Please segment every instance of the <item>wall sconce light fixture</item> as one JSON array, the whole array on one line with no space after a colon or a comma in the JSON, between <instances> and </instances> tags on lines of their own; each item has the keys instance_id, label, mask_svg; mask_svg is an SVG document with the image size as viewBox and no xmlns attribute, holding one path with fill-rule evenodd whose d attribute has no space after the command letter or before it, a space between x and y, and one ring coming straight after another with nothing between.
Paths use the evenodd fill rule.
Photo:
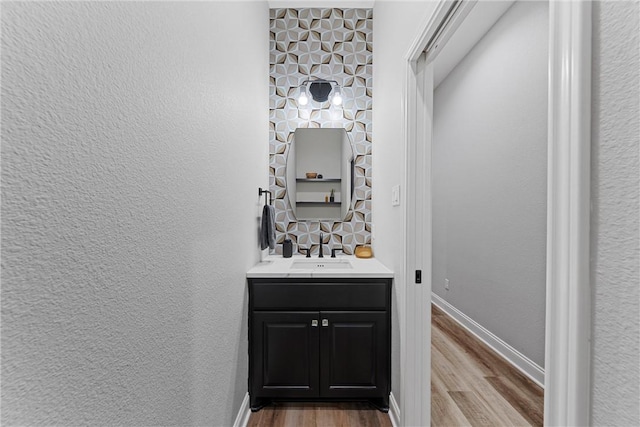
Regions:
<instances>
[{"instance_id":1,"label":"wall sconce light fixture","mask_svg":"<svg viewBox=\"0 0 640 427\"><path fill-rule=\"evenodd\" d=\"M309 94L313 100L317 102L325 102L329 99L332 104L338 106L342 104L342 98L340 86L335 80L316 79L314 80L306 80L299 86L298 104L301 106L306 106L309 102Z\"/></svg>"}]
</instances>

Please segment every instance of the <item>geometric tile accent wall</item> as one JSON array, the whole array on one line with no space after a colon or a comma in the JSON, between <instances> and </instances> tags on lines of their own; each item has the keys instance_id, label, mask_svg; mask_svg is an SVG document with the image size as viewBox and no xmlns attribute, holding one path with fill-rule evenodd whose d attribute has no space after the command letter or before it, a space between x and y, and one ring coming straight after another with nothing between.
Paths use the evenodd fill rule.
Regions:
<instances>
[{"instance_id":1,"label":"geometric tile accent wall","mask_svg":"<svg viewBox=\"0 0 640 427\"><path fill-rule=\"evenodd\" d=\"M290 238L294 244L294 253L303 248L312 248L312 254L318 254L320 231L324 234L323 246L325 254L333 247L342 247L345 253L352 254L356 246L371 243L371 184L372 118L372 9L343 8L324 9L316 8L280 8L270 10L270 146L270 189L273 194L276 213L276 253L281 253L283 239ZM333 128L344 128L350 137L355 157L355 193L347 216L341 221L297 221L290 206L286 185L286 160L294 132L298 127ZM337 81L342 90L343 104L341 108L331 106L330 102L320 103L312 101L305 108L297 105L298 86L308 78L320 78Z\"/></svg>"}]
</instances>

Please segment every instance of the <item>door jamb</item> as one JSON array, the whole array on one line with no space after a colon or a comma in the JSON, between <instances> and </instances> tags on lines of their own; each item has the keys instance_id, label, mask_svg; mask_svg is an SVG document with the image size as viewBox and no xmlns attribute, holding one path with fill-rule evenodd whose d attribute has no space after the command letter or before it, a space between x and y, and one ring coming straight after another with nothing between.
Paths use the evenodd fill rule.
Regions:
<instances>
[{"instance_id":1,"label":"door jamb","mask_svg":"<svg viewBox=\"0 0 640 427\"><path fill-rule=\"evenodd\" d=\"M551 1L549 5L549 51L547 245L544 425L554 426L573 425L588 425L590 418L590 373L591 299L589 261L590 213L590 179L591 33L591 1ZM423 54L424 49L451 7L452 0L440 0L435 10L424 24L405 57L406 67L404 90L405 137L407 206L405 224L405 275L407 282L405 305L405 340L401 378L402 386L401 419L402 425L430 425L430 332L431 268L431 142L432 96L425 96L425 91L434 89L424 82L430 71ZM423 284L413 284L414 271L423 269ZM476 2L472 0L462 0L465 7L471 8ZM457 27L451 26L443 30L453 33Z\"/></svg>"}]
</instances>

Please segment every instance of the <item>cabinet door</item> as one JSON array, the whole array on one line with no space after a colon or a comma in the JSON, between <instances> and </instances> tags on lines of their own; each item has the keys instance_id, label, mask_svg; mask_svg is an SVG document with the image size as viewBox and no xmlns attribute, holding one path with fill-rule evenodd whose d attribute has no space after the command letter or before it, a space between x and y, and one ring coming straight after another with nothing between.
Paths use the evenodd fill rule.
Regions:
<instances>
[{"instance_id":1,"label":"cabinet door","mask_svg":"<svg viewBox=\"0 0 640 427\"><path fill-rule=\"evenodd\" d=\"M321 393L322 397L339 398L387 397L389 392L389 334L386 312L379 312L321 312Z\"/></svg>"},{"instance_id":2,"label":"cabinet door","mask_svg":"<svg viewBox=\"0 0 640 427\"><path fill-rule=\"evenodd\" d=\"M277 397L298 398L317 397L319 393L319 327L317 323L319 318L319 312L254 312L252 323L251 373L252 383L251 387L252 395L256 397Z\"/></svg>"}]
</instances>

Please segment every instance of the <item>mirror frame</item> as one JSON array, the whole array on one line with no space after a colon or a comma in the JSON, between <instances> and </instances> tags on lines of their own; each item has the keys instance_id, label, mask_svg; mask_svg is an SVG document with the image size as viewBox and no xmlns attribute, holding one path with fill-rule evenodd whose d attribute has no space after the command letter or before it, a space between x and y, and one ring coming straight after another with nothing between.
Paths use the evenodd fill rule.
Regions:
<instances>
[{"instance_id":1,"label":"mirror frame","mask_svg":"<svg viewBox=\"0 0 640 427\"><path fill-rule=\"evenodd\" d=\"M356 156L356 152L352 138L349 132L343 127L298 127L290 133L285 156L285 164L284 185L286 193L287 208L291 210L297 222L320 222L333 221L344 222L349 220L355 209L355 185L356 173L355 168ZM342 130L349 143L349 149L350 157L348 161L349 177L350 182L349 186L348 205L347 209L339 217L313 218L300 218L294 205L292 198L291 186L290 179L298 180L297 173L297 169L292 175L289 170L292 163L295 167L296 162L291 159L292 152L294 152L295 134L299 129L334 130ZM340 179L345 179L342 175Z\"/></svg>"}]
</instances>

